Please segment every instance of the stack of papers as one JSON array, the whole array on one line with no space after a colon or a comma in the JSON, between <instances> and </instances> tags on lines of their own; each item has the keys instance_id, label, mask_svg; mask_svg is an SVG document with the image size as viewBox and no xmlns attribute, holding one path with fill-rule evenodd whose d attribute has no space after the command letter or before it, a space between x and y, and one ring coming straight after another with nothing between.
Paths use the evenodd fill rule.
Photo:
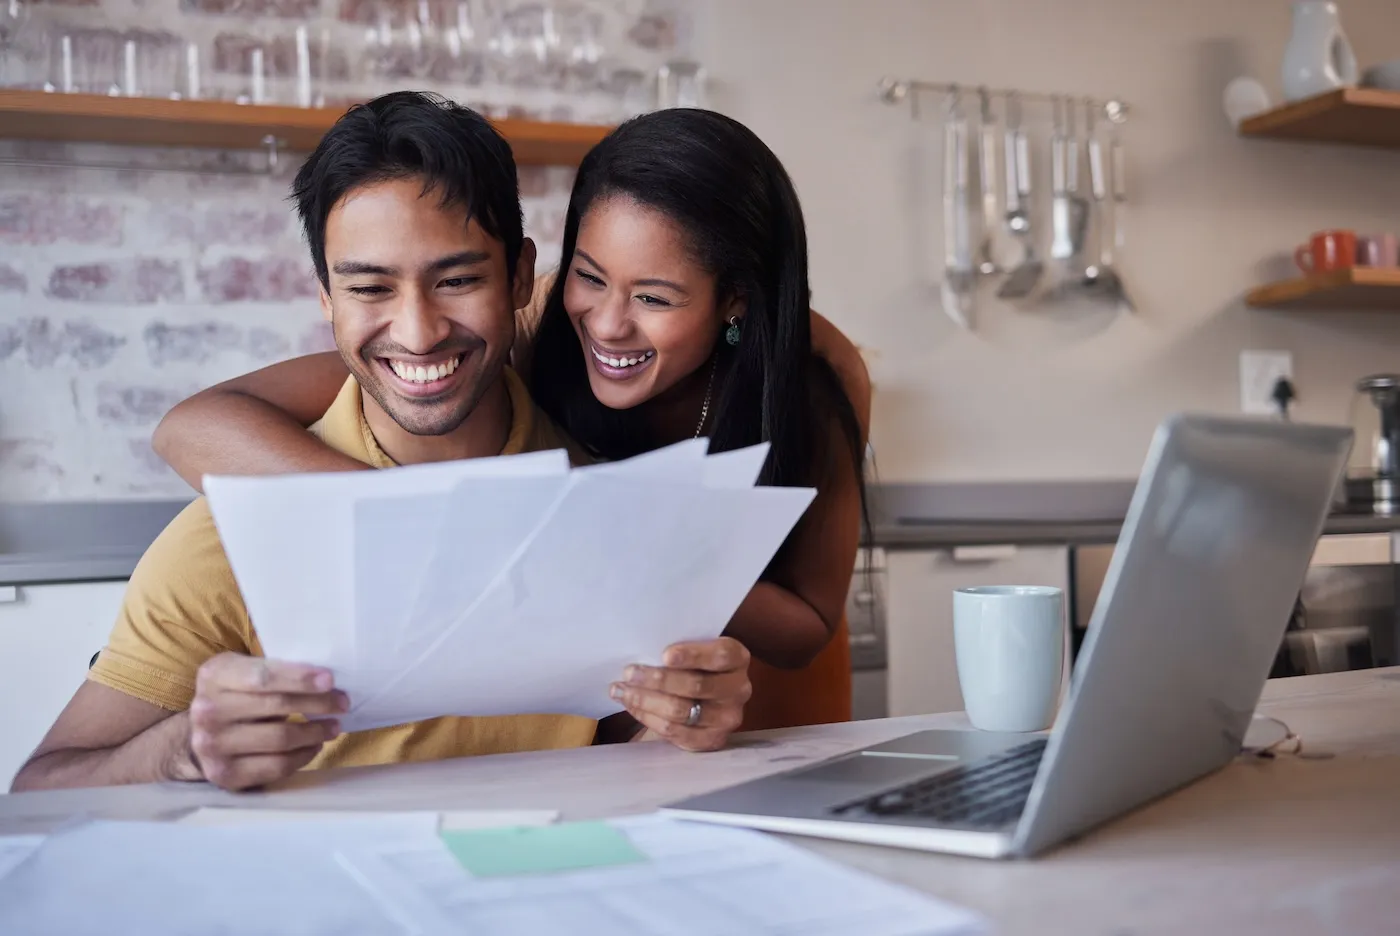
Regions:
<instances>
[{"instance_id":1,"label":"stack of papers","mask_svg":"<svg viewBox=\"0 0 1400 936\"><path fill-rule=\"evenodd\" d=\"M622 709L606 692L629 663L658 664L663 650L674 642L716 638L812 500L814 490L754 486L768 449L766 445L710 456L702 438L617 463L572 470L563 451L350 473L269 477L207 477L204 485L215 523L265 653L270 658L329 667L352 702L342 729L355 731L449 715L570 714L599 719Z\"/></svg>"},{"instance_id":2,"label":"stack of papers","mask_svg":"<svg viewBox=\"0 0 1400 936\"><path fill-rule=\"evenodd\" d=\"M682 822L655 816L531 828L452 833L439 831L434 816L370 815L309 821L304 818L230 825L95 821L53 834L0 880L0 933L78 936L136 933L222 936L227 933L453 936L532 936L565 933L624 933L644 936L966 936L984 931L986 922L976 914L840 866L800 848L753 831Z\"/></svg>"}]
</instances>

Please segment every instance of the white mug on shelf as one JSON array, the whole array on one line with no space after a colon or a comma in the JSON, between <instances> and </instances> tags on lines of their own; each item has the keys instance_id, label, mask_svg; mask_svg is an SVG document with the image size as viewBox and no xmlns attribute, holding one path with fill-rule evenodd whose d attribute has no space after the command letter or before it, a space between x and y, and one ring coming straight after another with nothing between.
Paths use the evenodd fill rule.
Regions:
<instances>
[{"instance_id":1,"label":"white mug on shelf","mask_svg":"<svg viewBox=\"0 0 1400 936\"><path fill-rule=\"evenodd\" d=\"M966 713L973 726L983 730L1009 732L1034 732L1052 726L1062 688L1065 656L1064 594L1060 588L1040 586L982 586L957 589L954 594L954 630L956 662Z\"/></svg>"}]
</instances>

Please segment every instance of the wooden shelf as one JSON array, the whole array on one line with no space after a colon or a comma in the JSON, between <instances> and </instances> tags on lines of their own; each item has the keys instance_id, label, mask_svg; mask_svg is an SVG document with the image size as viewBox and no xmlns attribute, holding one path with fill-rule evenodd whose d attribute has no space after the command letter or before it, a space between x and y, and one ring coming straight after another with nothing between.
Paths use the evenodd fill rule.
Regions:
<instances>
[{"instance_id":1,"label":"wooden shelf","mask_svg":"<svg viewBox=\"0 0 1400 936\"><path fill-rule=\"evenodd\" d=\"M1240 126L1240 134L1249 137L1340 143L1387 148L1400 148L1400 91L1366 88L1343 88L1282 106L1246 119Z\"/></svg>"},{"instance_id":2,"label":"wooden shelf","mask_svg":"<svg viewBox=\"0 0 1400 936\"><path fill-rule=\"evenodd\" d=\"M1387 310L1400 312L1400 268L1355 268L1350 270L1342 270L1274 283L1256 288L1246 296L1246 305L1259 308L1314 310Z\"/></svg>"},{"instance_id":3,"label":"wooden shelf","mask_svg":"<svg viewBox=\"0 0 1400 936\"><path fill-rule=\"evenodd\" d=\"M73 142L93 142L172 147L201 147L227 149L262 149L266 136L276 137L281 147L294 151L310 151L343 110L236 104L219 101L179 101L36 92L0 89L0 137ZM588 151L610 131L609 127L507 119L493 122L511 144L519 165L577 165Z\"/></svg>"}]
</instances>

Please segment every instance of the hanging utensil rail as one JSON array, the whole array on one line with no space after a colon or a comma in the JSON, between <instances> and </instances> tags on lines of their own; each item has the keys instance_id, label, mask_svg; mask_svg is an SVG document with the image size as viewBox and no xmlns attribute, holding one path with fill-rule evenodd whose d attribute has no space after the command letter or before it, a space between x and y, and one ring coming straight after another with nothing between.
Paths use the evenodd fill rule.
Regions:
<instances>
[{"instance_id":1,"label":"hanging utensil rail","mask_svg":"<svg viewBox=\"0 0 1400 936\"><path fill-rule=\"evenodd\" d=\"M1119 98L1102 99L1085 96L993 88L973 83L935 82L913 79L887 77L880 78L877 88L881 99L888 104L895 105L908 102L914 117L919 117L919 94L983 94L995 98L1048 102L1067 101L1090 106L1101 112L1106 119L1114 123L1126 122L1129 106Z\"/></svg>"}]
</instances>

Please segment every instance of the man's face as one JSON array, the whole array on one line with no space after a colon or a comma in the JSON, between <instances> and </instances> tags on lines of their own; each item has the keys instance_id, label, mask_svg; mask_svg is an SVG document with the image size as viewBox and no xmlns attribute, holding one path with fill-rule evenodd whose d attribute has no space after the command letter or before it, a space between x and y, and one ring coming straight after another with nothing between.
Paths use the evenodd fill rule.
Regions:
<instances>
[{"instance_id":1,"label":"man's face","mask_svg":"<svg viewBox=\"0 0 1400 936\"><path fill-rule=\"evenodd\" d=\"M329 213L324 237L330 288L321 295L323 312L332 324L338 350L365 392L405 431L420 436L441 436L458 429L499 375L508 357L515 331L513 310L527 304L533 283L534 247L527 240L513 284L508 276L503 243L489 236L462 206L441 207L437 191L424 192L421 178L380 181L351 190Z\"/></svg>"}]
</instances>

